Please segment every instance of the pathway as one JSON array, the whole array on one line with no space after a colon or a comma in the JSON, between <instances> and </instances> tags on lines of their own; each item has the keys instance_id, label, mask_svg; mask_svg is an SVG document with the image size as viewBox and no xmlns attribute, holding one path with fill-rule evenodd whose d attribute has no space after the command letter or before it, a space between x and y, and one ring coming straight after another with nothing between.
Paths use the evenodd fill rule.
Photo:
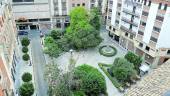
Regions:
<instances>
[{"instance_id":1,"label":"pathway","mask_svg":"<svg viewBox=\"0 0 170 96\"><path fill-rule=\"evenodd\" d=\"M118 92L118 90L114 87L112 83L109 79L103 72L99 67L98 64L100 62L110 64L112 64L115 58L118 57L124 56L125 53L126 55L126 51L113 42L109 36L108 37L108 32L106 32L105 28L103 28L101 34L101 35L104 39L104 41L98 46L104 45L108 45L106 44L113 45L115 48L116 46L117 51L118 51L116 56L112 57L105 57L100 55L98 51L98 49L99 47L94 48L79 52L73 52L73 56L76 61L77 61L76 66L78 66L82 64L88 64L96 68L105 76L107 88L108 96L122 96L122 94ZM68 68L69 61L68 61L70 57L70 53L68 52L67 52L56 59L57 64L59 64L59 67L63 69L63 70L67 70Z\"/></svg>"}]
</instances>

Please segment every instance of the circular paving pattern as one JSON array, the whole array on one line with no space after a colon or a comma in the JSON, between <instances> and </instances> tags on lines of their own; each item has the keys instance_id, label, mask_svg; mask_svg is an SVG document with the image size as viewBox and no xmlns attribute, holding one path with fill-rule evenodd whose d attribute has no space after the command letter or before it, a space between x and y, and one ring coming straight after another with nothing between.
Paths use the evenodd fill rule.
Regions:
<instances>
[{"instance_id":1,"label":"circular paving pattern","mask_svg":"<svg viewBox=\"0 0 170 96\"><path fill-rule=\"evenodd\" d=\"M109 57L115 56L117 52L116 48L110 45L103 45L105 46L101 46L99 49L99 53L104 56Z\"/></svg>"}]
</instances>

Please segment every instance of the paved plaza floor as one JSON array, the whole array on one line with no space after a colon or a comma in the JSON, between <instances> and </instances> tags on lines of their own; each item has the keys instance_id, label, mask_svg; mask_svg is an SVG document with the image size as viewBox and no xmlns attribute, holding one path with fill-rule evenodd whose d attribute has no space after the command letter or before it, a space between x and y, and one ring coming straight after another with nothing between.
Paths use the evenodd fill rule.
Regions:
<instances>
[{"instance_id":1,"label":"paved plaza floor","mask_svg":"<svg viewBox=\"0 0 170 96\"><path fill-rule=\"evenodd\" d=\"M104 40L103 41L99 46L95 48L89 49L82 51L77 52L73 52L73 57L76 61L76 66L82 65L83 64L87 64L92 66L98 69L104 76L106 81L108 96L122 96L121 92L120 94L119 92L113 85L109 79L99 67L98 64L99 62L103 63L112 64L115 58L117 57L121 57L125 55L126 54L126 50L125 50L118 45L119 44L114 43L114 41L108 36L108 32L103 28L103 30L101 30L101 35ZM117 50L117 55L112 57L107 57L100 55L98 51L100 45L101 46L103 45L110 45L114 46ZM55 62L60 65L59 66L59 67L64 70L68 70L69 59L71 56L72 55L68 52L66 53L65 53L59 57L57 58Z\"/></svg>"}]
</instances>

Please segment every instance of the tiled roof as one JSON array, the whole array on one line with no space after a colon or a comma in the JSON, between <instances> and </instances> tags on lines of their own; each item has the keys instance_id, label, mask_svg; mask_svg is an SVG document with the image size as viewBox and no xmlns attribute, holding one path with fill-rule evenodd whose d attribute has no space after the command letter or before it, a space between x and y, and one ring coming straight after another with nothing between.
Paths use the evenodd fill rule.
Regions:
<instances>
[{"instance_id":1,"label":"tiled roof","mask_svg":"<svg viewBox=\"0 0 170 96\"><path fill-rule=\"evenodd\" d=\"M125 96L163 96L163 94L167 92L169 89L170 91L170 60L168 61L162 65L160 66L156 69L152 70L152 72L151 72L147 75L140 80L142 81L138 81L137 84L131 86L131 88L130 88L125 92Z\"/></svg>"}]
</instances>

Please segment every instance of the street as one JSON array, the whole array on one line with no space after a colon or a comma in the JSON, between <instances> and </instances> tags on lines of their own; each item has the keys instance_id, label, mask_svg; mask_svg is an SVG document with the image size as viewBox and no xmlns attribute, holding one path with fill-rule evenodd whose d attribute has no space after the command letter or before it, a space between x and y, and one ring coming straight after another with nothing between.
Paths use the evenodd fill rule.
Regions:
<instances>
[{"instance_id":1,"label":"street","mask_svg":"<svg viewBox=\"0 0 170 96\"><path fill-rule=\"evenodd\" d=\"M29 37L31 41L32 58L33 61L32 62L34 74L35 82L35 91L37 94L37 96L47 96L47 88L48 90L47 84L44 79L44 72L45 64L45 60L42 48L40 41L41 40L40 37L40 33L39 31L31 30L29 34L30 34Z\"/></svg>"}]
</instances>

